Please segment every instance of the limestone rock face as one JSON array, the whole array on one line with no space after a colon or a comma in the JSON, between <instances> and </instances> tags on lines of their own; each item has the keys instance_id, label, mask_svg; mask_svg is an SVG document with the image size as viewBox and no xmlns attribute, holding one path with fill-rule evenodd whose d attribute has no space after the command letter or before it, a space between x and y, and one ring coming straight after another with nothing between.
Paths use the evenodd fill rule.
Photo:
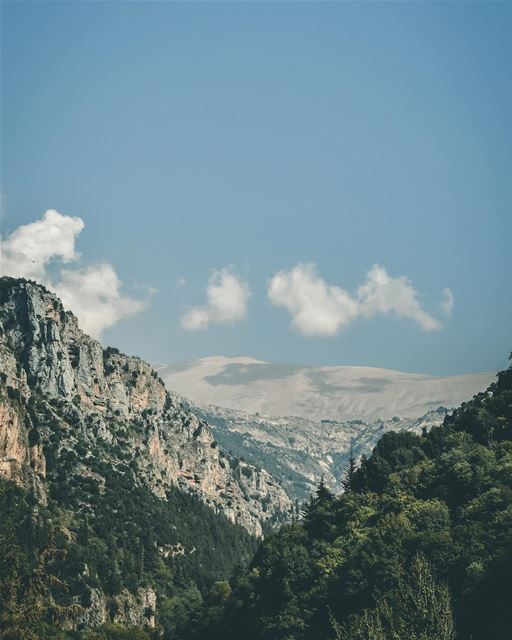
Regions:
<instances>
[{"instance_id":1,"label":"limestone rock face","mask_svg":"<svg viewBox=\"0 0 512 640\"><path fill-rule=\"evenodd\" d=\"M137 589L136 594L124 589L114 598L111 607L115 612L111 620L122 625L155 628L155 621L157 598L156 593L151 587ZM109 603L104 593L97 589L92 589L90 593L90 603L88 607L83 608L73 621L65 625L68 629L100 626L109 620Z\"/></svg>"},{"instance_id":2,"label":"limestone rock face","mask_svg":"<svg viewBox=\"0 0 512 640\"><path fill-rule=\"evenodd\" d=\"M158 375L149 364L136 357L127 356L111 348L103 349L100 343L83 333L72 313L65 311L57 297L42 286L26 280L1 278L0 287L0 474L25 485L32 485L41 500L45 500L46 452L52 448L54 458L63 452L76 451L73 473L85 475L90 473L83 461L98 455L117 468L129 467L139 483L145 485L157 496L164 498L171 485L196 494L209 506L257 536L262 536L265 527L286 519L292 503L278 482L265 472L229 457L220 450L207 423L195 415L176 397L170 395Z\"/></svg>"},{"instance_id":3,"label":"limestone rock face","mask_svg":"<svg viewBox=\"0 0 512 640\"><path fill-rule=\"evenodd\" d=\"M92 589L90 593L90 605L78 614L73 624L68 625L69 628L78 627L96 627L101 625L108 621L107 604L107 599L104 593L98 589Z\"/></svg>"},{"instance_id":4,"label":"limestone rock face","mask_svg":"<svg viewBox=\"0 0 512 640\"><path fill-rule=\"evenodd\" d=\"M139 588L135 595L125 590L115 598L115 604L117 611L114 617L114 621L126 625L154 628L155 624L156 602L157 600L155 591L150 588Z\"/></svg>"}]
</instances>

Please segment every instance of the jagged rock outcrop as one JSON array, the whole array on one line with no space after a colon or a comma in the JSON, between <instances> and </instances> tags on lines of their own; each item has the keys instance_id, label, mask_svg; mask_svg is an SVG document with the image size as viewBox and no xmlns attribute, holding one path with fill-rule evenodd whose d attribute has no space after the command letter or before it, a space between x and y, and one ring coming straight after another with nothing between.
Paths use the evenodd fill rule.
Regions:
<instances>
[{"instance_id":1,"label":"jagged rock outcrop","mask_svg":"<svg viewBox=\"0 0 512 640\"><path fill-rule=\"evenodd\" d=\"M69 621L66 626L70 629L80 627L97 627L112 619L112 621L125 625L142 627L155 628L155 620L157 601L156 592L151 588L139 588L135 594L124 588L110 603L104 593L98 589L92 589L90 593L90 603L88 607L82 609L73 621ZM113 615L109 615L109 608L113 609Z\"/></svg>"},{"instance_id":2,"label":"jagged rock outcrop","mask_svg":"<svg viewBox=\"0 0 512 640\"><path fill-rule=\"evenodd\" d=\"M42 286L29 281L2 277L0 284L0 474L27 486L32 485L40 500L44 501L47 452L51 450L53 459L63 455L72 459L72 474L95 477L101 489L102 477L97 477L86 462L99 455L116 469L127 469L156 495L163 498L171 486L197 494L208 506L260 537L265 526L285 519L292 503L279 484L267 473L245 463L238 463L220 450L207 423L190 412L180 400L170 395L158 375L149 364L136 357L127 356L111 348L103 349L100 343L83 333L72 313L64 310L58 298Z\"/></svg>"}]
</instances>

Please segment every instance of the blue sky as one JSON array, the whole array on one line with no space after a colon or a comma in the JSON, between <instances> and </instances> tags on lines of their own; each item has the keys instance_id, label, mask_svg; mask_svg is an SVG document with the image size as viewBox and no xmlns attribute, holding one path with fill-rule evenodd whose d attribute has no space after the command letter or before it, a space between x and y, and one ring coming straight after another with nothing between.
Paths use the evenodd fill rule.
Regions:
<instances>
[{"instance_id":1,"label":"blue sky","mask_svg":"<svg viewBox=\"0 0 512 640\"><path fill-rule=\"evenodd\" d=\"M2 235L8 238L18 227L39 220L47 209L83 219L83 229L76 233L76 250L65 269L108 263L123 282L123 295L140 303L103 330L102 340L153 361L176 362L208 355L248 355L277 362L366 365L440 374L498 370L512 348L512 208L512 38L512 6L508 3L302 3L3 2L2 7ZM235 278L247 294L239 311L205 302L208 282L223 295L223 274ZM390 277L389 298L358 299L358 292L375 263ZM300 265L311 265L309 283L322 299L314 309L304 307ZM408 279L419 308L408 313L403 296L401 275ZM204 315L193 331L183 319L192 307ZM267 289L278 272L283 272L284 286L272 297ZM443 288L453 292L453 312L442 313ZM358 311L340 310L339 290ZM48 261L47 277L57 278L58 263ZM420 311L439 325L421 323ZM326 313L319 319L310 315L322 306ZM68 276L68 292L78 282Z\"/></svg>"}]
</instances>

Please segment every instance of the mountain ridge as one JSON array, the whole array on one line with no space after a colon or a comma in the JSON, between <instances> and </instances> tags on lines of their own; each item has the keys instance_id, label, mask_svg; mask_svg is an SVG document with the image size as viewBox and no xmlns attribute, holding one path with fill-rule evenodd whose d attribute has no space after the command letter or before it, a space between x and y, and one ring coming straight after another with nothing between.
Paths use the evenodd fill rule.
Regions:
<instances>
[{"instance_id":1,"label":"mountain ridge","mask_svg":"<svg viewBox=\"0 0 512 640\"><path fill-rule=\"evenodd\" d=\"M467 374L456 376L431 376L423 374L412 374L380 368L344 366L306 367L299 365L275 364L244 356L238 357L212 356L173 366L159 366L159 372L169 388L200 406L214 405L255 415L260 414L275 417L297 416L315 421L327 420L344 421L359 419L367 421L388 420L396 416L403 418L417 418L441 406L452 408L467 400L490 384L495 378L495 373Z\"/></svg>"},{"instance_id":2,"label":"mountain ridge","mask_svg":"<svg viewBox=\"0 0 512 640\"><path fill-rule=\"evenodd\" d=\"M342 421L326 420L319 422L299 417L274 417L250 414L211 405L199 406L184 399L191 411L210 424L216 439L223 448L235 456L240 457L257 466L266 469L276 478L291 497L300 502L306 500L316 489L321 480L334 492L342 491L342 478L351 454L358 459L364 455L368 456L383 433L404 430L420 433L440 424L449 411L442 406L418 418L400 418L396 416L390 420L367 422L360 420Z\"/></svg>"},{"instance_id":3,"label":"mountain ridge","mask_svg":"<svg viewBox=\"0 0 512 640\"><path fill-rule=\"evenodd\" d=\"M258 494L260 500L272 493L272 504L285 511L288 506L286 496L267 473L247 466L241 471L239 465L232 469L229 460L217 447L207 424L186 411L179 401L167 392L162 380L149 364L134 356L126 356L113 347L103 349L100 343L90 338L80 330L73 314L65 311L56 296L40 285L2 277L2 289L0 293L0 320L4 329L1 339L2 371L6 386L18 390L23 397L30 397L30 388L37 386L46 397L67 401L76 407L78 413L96 430L97 436L115 442L117 436L109 431L109 420L126 431L128 423L140 423L142 432L137 435L135 448L142 453L137 462L137 471L155 494L162 497L171 484L198 493L205 502L256 535L262 535L260 516L263 521L273 516L262 513L253 495ZM45 464L40 450L23 451L23 426L18 419L16 430L5 428L14 418L7 398L3 410L9 414L0 435L0 467L8 477L16 478L21 472L19 467L32 462L45 474ZM229 501L220 495L226 491L229 495Z\"/></svg>"},{"instance_id":4,"label":"mountain ridge","mask_svg":"<svg viewBox=\"0 0 512 640\"><path fill-rule=\"evenodd\" d=\"M164 612L191 599L201 600L215 581L228 578L236 565L248 563L258 538L291 515L292 502L276 480L266 472L221 451L207 423L188 411L181 401L166 390L163 381L147 362L102 345L81 331L75 318L48 289L29 280L0 278L0 514L0 543L7 553L0 561L0 627L14 629L12 637L26 637L42 624L39 637L50 637L47 625L57 623L62 630L77 630L110 622L153 629L158 623L174 630L180 622Z\"/></svg>"}]
</instances>

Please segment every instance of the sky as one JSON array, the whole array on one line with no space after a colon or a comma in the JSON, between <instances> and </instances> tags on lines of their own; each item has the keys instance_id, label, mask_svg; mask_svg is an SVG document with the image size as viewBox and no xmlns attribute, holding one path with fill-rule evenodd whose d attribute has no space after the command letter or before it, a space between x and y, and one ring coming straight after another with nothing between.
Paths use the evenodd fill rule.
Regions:
<instances>
[{"instance_id":1,"label":"sky","mask_svg":"<svg viewBox=\"0 0 512 640\"><path fill-rule=\"evenodd\" d=\"M77 2L3 2L1 6L1 195L2 273L34 278L53 288L91 334L110 344L154 362L177 363L211 355L246 355L279 363L364 365L440 375L497 370L505 366L512 347L512 37L512 3L132 2Z\"/></svg>"}]
</instances>

